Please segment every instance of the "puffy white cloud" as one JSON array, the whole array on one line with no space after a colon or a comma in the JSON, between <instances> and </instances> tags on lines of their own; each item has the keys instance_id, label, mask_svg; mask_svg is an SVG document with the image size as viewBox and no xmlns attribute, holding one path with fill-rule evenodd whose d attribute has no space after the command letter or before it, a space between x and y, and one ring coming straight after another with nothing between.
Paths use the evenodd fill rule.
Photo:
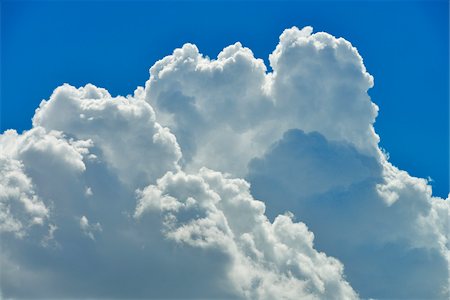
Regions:
<instances>
[{"instance_id":1,"label":"puffy white cloud","mask_svg":"<svg viewBox=\"0 0 450 300\"><path fill-rule=\"evenodd\" d=\"M44 203L40 200L34 191L32 181L23 171L23 165L20 161L2 155L0 158L0 232L14 233L18 237L23 237L26 233L27 228L34 225L42 225L48 216L48 209Z\"/></svg>"},{"instance_id":2,"label":"puffy white cloud","mask_svg":"<svg viewBox=\"0 0 450 300\"><path fill-rule=\"evenodd\" d=\"M41 205L43 211L24 209L29 221L22 221L21 211L2 210L6 231L14 231L21 236L30 235L30 239L17 239L9 235L2 236L5 246L2 253L2 291L6 297L90 297L251 298L270 299L280 297L295 299L299 296L307 298L356 298L356 294L343 276L343 266L339 261L313 249L313 236L302 223L294 223L288 216L280 216L273 224L264 216L264 204L251 198L248 183L241 179L231 179L208 169L189 175L178 167L181 152L174 136L155 121L153 110L142 98L142 90L138 89L134 96L112 98L106 90L89 85L78 89L65 85L56 89L48 101L42 102L33 119L33 128L21 134L9 130L1 136L2 153L21 172L26 190L21 194L28 195L36 205ZM10 167L4 166L2 179L9 190L16 188L9 175ZM41 218L41 230L35 231L25 227L36 214Z\"/></svg>"},{"instance_id":3,"label":"puffy white cloud","mask_svg":"<svg viewBox=\"0 0 450 300\"><path fill-rule=\"evenodd\" d=\"M273 107L272 100L263 93L266 80L266 67L261 59L255 59L250 49L243 47L239 42L224 49L218 56L218 60L212 60L200 54L196 46L191 44L186 44L180 49L176 49L173 54L157 62L150 70L150 78L146 85L146 99L157 111L157 120L165 126L169 126L176 136L182 148L184 162L194 170L206 165L212 168L244 175L246 162L256 155L262 154L260 144L266 143L266 139L262 133L267 125L261 121L261 116L267 114Z\"/></svg>"},{"instance_id":4,"label":"puffy white cloud","mask_svg":"<svg viewBox=\"0 0 450 300\"><path fill-rule=\"evenodd\" d=\"M67 136L75 139L90 140L103 155L109 167L113 168L121 180L133 186L142 186L157 179L168 170L176 170L177 162L181 156L180 150L174 136L165 128L156 123L153 109L146 102L141 99L143 91L139 87L135 92L134 97L113 97L105 90L89 84L84 87L76 88L66 85L57 88L51 96L49 101L42 102L33 119L33 126L53 130L62 131Z\"/></svg>"},{"instance_id":5,"label":"puffy white cloud","mask_svg":"<svg viewBox=\"0 0 450 300\"><path fill-rule=\"evenodd\" d=\"M2 234L1 273L1 289L4 297L33 298L93 298L179 297L195 298L201 296L210 298L238 296L227 282L222 282L223 270L228 266L224 255L209 256L190 249L177 249L173 242L166 241L161 232L161 220L157 217L138 224L133 217L137 203L135 189L154 182L168 171L177 171L180 151L173 135L154 121L151 106L137 98L110 98L106 92L91 85L78 89L66 85L57 89L48 102L43 102L34 119L34 128L21 134L9 130L1 135L2 159L2 221ZM35 217L41 217L44 223L38 229L31 225ZM31 209L29 202L42 206L42 210Z\"/></svg>"},{"instance_id":6,"label":"puffy white cloud","mask_svg":"<svg viewBox=\"0 0 450 300\"><path fill-rule=\"evenodd\" d=\"M154 64L145 88L138 87L133 95L113 97L105 90L89 84L84 87L60 86L36 111L31 129L20 134L10 130L0 135L0 166L1 292L4 297L31 298L163 298L348 299L362 297L444 298L448 292L449 264L448 238L449 200L433 197L426 180L413 177L391 165L378 147L379 139L373 128L378 109L366 92L374 83L356 49L348 42L325 33L313 33L311 28L295 28L285 30L269 60L273 71L268 73L264 62L239 43L227 47L214 59L203 56L195 45L187 44Z\"/></svg>"},{"instance_id":7,"label":"puffy white cloud","mask_svg":"<svg viewBox=\"0 0 450 300\"><path fill-rule=\"evenodd\" d=\"M313 34L310 26L300 30L295 27L284 31L276 48L269 58L273 72L267 73L262 61L254 58L250 50L242 47L239 43L224 49L215 61L205 57L193 45L186 45L153 66L146 87L146 100L155 107L158 119L175 133L186 156L183 161L188 170L206 166L248 179L257 198L265 200L271 218L289 210L309 225L316 234L320 249L343 260L351 283L365 297L445 297L448 277L448 201L432 197L430 188L425 180L414 178L392 166L386 159L378 146L379 137L372 128L379 108L370 100L367 90L373 86L373 78L365 69L362 59L355 48L347 41L322 32ZM432 283L424 284L423 277L415 274L427 274ZM299 129L306 134L288 130ZM367 269L373 270L371 275L365 273Z\"/></svg>"},{"instance_id":8,"label":"puffy white cloud","mask_svg":"<svg viewBox=\"0 0 450 300\"><path fill-rule=\"evenodd\" d=\"M312 34L312 27L306 27L299 31L296 27L284 31L280 38L280 42L269 58L273 71L270 89L280 112L278 116L291 120L285 129L299 128L307 132L316 131L320 133L330 140L344 140L354 145L361 152L374 155L378 154L377 144L379 139L372 126L377 115L378 107L371 102L367 90L373 86L373 78L366 70L361 57L358 53L356 48L343 38L338 38L323 32Z\"/></svg>"},{"instance_id":9,"label":"puffy white cloud","mask_svg":"<svg viewBox=\"0 0 450 300\"><path fill-rule=\"evenodd\" d=\"M373 77L368 74L356 49L346 40L336 38L326 33L311 34L313 28L307 27L301 30L294 27L286 30L280 37L280 42L269 58L273 73L267 73L263 60L254 58L252 51L238 43L224 49L215 61L203 56L194 45L187 44L155 64L150 70L150 78L146 85L146 99L156 109L158 121L172 129L180 143L188 169L195 169L205 165L221 171L229 172L238 176L245 176L248 162L253 158L262 155L267 147L279 139L287 129L300 128L306 131L317 131L332 140L345 140L355 145L359 150L372 155L378 155L378 136L374 133L373 125L378 109L366 92L373 84Z\"/></svg>"},{"instance_id":10,"label":"puffy white cloud","mask_svg":"<svg viewBox=\"0 0 450 300\"><path fill-rule=\"evenodd\" d=\"M51 225L47 223L51 214L51 208L55 202L63 203L69 211L72 207L71 198L79 198L78 193L83 184L79 179L80 175L85 171L86 167L82 157L88 153L89 142L80 140L80 141L67 140L61 132L52 131L48 132L40 127L36 127L19 135L11 129L0 136L0 148L2 152L1 164L2 206L2 219L6 221L5 227L14 227L17 234L26 235L31 224L38 224L46 228ZM19 209L18 203L23 205L23 209Z\"/></svg>"},{"instance_id":11,"label":"puffy white cloud","mask_svg":"<svg viewBox=\"0 0 450 300\"><path fill-rule=\"evenodd\" d=\"M303 223L293 223L291 216L279 215L272 224L264 214L265 206L262 202L253 199L249 191L249 184L241 179L232 179L207 169L201 169L199 175L188 175L183 172L174 174L170 172L160 179L156 185L149 186L139 193L140 198L136 212L137 218L145 218L146 211L157 211L162 213L165 235L176 242L223 253L229 256L230 261L226 276L231 280L241 295L251 299L289 299L306 298L347 299L356 298L356 294L342 276L343 268L340 262L313 249L313 235Z\"/></svg>"}]
</instances>

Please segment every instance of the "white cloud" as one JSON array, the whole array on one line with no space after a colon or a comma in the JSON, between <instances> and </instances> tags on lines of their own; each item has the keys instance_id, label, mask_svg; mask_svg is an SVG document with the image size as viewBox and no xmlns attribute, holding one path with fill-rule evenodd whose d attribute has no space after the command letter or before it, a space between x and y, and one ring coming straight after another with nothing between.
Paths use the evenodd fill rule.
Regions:
<instances>
[{"instance_id":1,"label":"white cloud","mask_svg":"<svg viewBox=\"0 0 450 300\"><path fill-rule=\"evenodd\" d=\"M271 224L264 214L265 208L263 203L252 198L248 183L241 179L233 179L225 177L221 173L201 168L199 175L188 175L182 172L174 174L170 172L160 179L156 186L149 186L141 192L136 214L137 218L145 218L146 211L158 211L162 213L164 233L170 239L179 243L224 253L229 256L230 264L226 275L241 295L253 299L274 299L279 298L288 299L307 298L348 299L355 298L356 294L342 277L343 268L340 262L313 249L313 235L303 223L294 223L290 216L279 215Z\"/></svg>"},{"instance_id":2,"label":"white cloud","mask_svg":"<svg viewBox=\"0 0 450 300\"><path fill-rule=\"evenodd\" d=\"M30 183L35 183L35 193L44 200L46 209L45 223L40 231L27 231L32 240L18 240L5 235L5 248L2 254L3 275L2 289L6 296L29 297L143 297L231 298L254 297L267 300L282 295L287 299L295 299L300 295L308 298L325 297L340 297L355 298L356 294L343 277L343 266L339 261L313 249L313 236L302 223L294 223L289 217L280 216L272 225L264 215L264 204L253 199L244 180L226 178L220 173L204 169L198 174L187 174L179 169L180 150L175 138L168 130L155 122L152 108L140 98L140 89L134 96L113 98L104 90L90 85L78 89L65 85L55 90L49 100L42 103L33 120L34 127L20 135L10 130L1 136L2 146L9 159L14 159L23 164ZM6 211L8 217L15 220L15 212ZM23 283L30 288L20 288Z\"/></svg>"},{"instance_id":3,"label":"white cloud","mask_svg":"<svg viewBox=\"0 0 450 300\"><path fill-rule=\"evenodd\" d=\"M181 154L175 138L168 130L156 123L153 109L141 99L142 89L138 88L135 92L134 97L113 97L105 90L89 84L77 89L68 85L64 85L56 89L48 101L42 102L33 119L33 127L39 126L49 130L56 130L64 132L69 138L88 140L92 141L97 150L102 153L109 167L113 168L121 180L133 186L142 186L157 179L169 170L175 170Z\"/></svg>"},{"instance_id":4,"label":"white cloud","mask_svg":"<svg viewBox=\"0 0 450 300\"><path fill-rule=\"evenodd\" d=\"M186 45L153 66L146 87L146 100L154 106L161 123L170 127L177 137L184 153L184 162L188 170L206 166L249 179L256 196L266 202L271 217L289 210L312 227L319 240L320 249L343 260L354 287L365 297L443 297L448 283L448 251L447 240L448 202L431 196L431 189L424 180L415 178L389 164L378 144L379 138L372 127L379 109L370 99L367 90L373 86L373 78L365 69L362 59L355 48L348 42L325 33L312 33L310 26L300 30L295 27L284 31L276 48L269 58L273 72L267 73L262 61L254 58L250 50L236 44L227 48L214 60L204 57L193 45ZM296 128L311 134L303 138L282 135L287 131ZM426 274L433 278L430 284L421 283L422 277L414 274ZM369 276L360 272L368 268L374 272ZM355 245L372 249L361 252ZM405 289L405 282L410 282L409 288ZM420 257L423 263L415 263Z\"/></svg>"},{"instance_id":5,"label":"white cloud","mask_svg":"<svg viewBox=\"0 0 450 300\"><path fill-rule=\"evenodd\" d=\"M90 224L89 221L86 216L82 216L79 222L81 230L83 231L85 235L89 237L90 239L95 240L94 232L101 232L102 230L101 224L100 223Z\"/></svg>"},{"instance_id":6,"label":"white cloud","mask_svg":"<svg viewBox=\"0 0 450 300\"><path fill-rule=\"evenodd\" d=\"M299 128L307 132L316 131L320 133L330 140L342 140L351 143L359 150L364 153L375 155L379 153L377 145L379 139L372 126L377 115L378 107L371 102L367 90L373 86L373 78L367 71L360 56L355 48L349 42L342 38L338 38L323 32L312 34L312 28L307 27L299 31L296 27L284 31L280 38L280 42L269 58L273 71L271 91L281 115L291 120L286 129Z\"/></svg>"},{"instance_id":7,"label":"white cloud","mask_svg":"<svg viewBox=\"0 0 450 300\"><path fill-rule=\"evenodd\" d=\"M449 209L448 200L432 197L431 189L426 180L412 177L405 172L399 170L381 158L381 163L375 158L359 153L351 144L329 141L317 133L306 134L302 131L294 130L285 134L282 140L272 147L263 158L255 159L250 163L248 179L251 183L254 195L265 200L268 210L268 215L272 217L283 211L290 210L301 220L305 222L315 234L317 248L340 259L345 264L345 272L350 283L363 297L388 298L408 298L412 297L427 298L445 298L448 285L448 231ZM424 275L428 278L428 284L423 281ZM280 198L289 200L280 202Z\"/></svg>"},{"instance_id":8,"label":"white cloud","mask_svg":"<svg viewBox=\"0 0 450 300\"><path fill-rule=\"evenodd\" d=\"M145 88L138 87L133 96L113 97L105 90L89 84L80 88L64 85L57 88L47 101L42 102L33 119L33 128L20 134L8 130L0 136L0 225L2 237L1 269L2 275L1 292L4 297L85 298L245 298L268 299L329 298L384 297L445 297L449 267L448 238L449 200L433 197L426 180L412 177L391 165L378 146L378 138L373 128L378 109L366 92L374 84L355 48L348 42L325 33L312 33L310 26L300 30L294 27L285 31L269 59L273 72L268 73L262 60L254 58L253 53L239 43L226 47L215 61L203 56L195 45L187 44L155 64Z\"/></svg>"},{"instance_id":9,"label":"white cloud","mask_svg":"<svg viewBox=\"0 0 450 300\"><path fill-rule=\"evenodd\" d=\"M332 140L345 140L355 145L361 152L378 155L378 136L374 133L373 125L378 109L366 92L373 84L373 77L368 74L356 49L344 39L337 39L326 33L311 34L312 29L308 27L301 30L294 27L285 31L280 37L280 42L270 57L273 73L267 73L263 60L254 58L252 51L238 43L224 49L215 61L203 56L194 45L187 44L155 64L150 70L150 78L146 85L146 100L156 109L158 121L167 126L174 132L181 146L188 169L196 169L205 165L221 171L230 172L238 176L246 176L247 164L252 158L259 156L288 129L300 128L306 131L317 131Z\"/></svg>"},{"instance_id":10,"label":"white cloud","mask_svg":"<svg viewBox=\"0 0 450 300\"><path fill-rule=\"evenodd\" d=\"M35 193L31 179L24 173L22 162L2 155L0 157L0 232L5 233L12 233L21 238L25 235L28 227L35 225L42 225L48 216L48 209Z\"/></svg>"}]
</instances>

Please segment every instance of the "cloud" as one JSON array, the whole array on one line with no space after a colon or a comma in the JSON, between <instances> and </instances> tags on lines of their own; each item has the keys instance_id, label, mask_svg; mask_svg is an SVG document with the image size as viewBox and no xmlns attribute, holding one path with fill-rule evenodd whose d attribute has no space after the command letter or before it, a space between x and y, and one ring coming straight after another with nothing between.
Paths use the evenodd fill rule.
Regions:
<instances>
[{"instance_id":1,"label":"cloud","mask_svg":"<svg viewBox=\"0 0 450 300\"><path fill-rule=\"evenodd\" d=\"M146 100L156 109L158 121L171 129L177 137L184 154L184 159L188 169L196 169L205 165L221 171L229 172L238 176L246 176L248 162L255 157L261 156L270 145L279 139L286 130L297 128L307 131L318 131L330 140L345 140L355 145L361 152L378 155L378 137L372 128L378 109L366 92L373 84L373 77L368 74L356 49L347 40L337 39L326 33L311 34L311 26L300 30L294 27L285 31L280 37L280 42L269 58L273 73L267 73L263 60L254 58L253 53L239 43L226 47L215 61L203 56L194 45L187 44L155 64L150 70L150 78L146 84Z\"/></svg>"},{"instance_id":2,"label":"cloud","mask_svg":"<svg viewBox=\"0 0 450 300\"><path fill-rule=\"evenodd\" d=\"M153 110L145 101L141 101L143 90L138 88L135 92L134 97L113 97L105 90L89 84L84 87L77 89L68 85L64 85L56 89L48 102L43 100L33 119L33 126L63 132L69 137L80 139L92 140L96 142L97 151L101 151L108 165L115 170L121 180L129 184L141 186L153 181L161 176L167 171L177 169L177 162L181 156L180 150L172 133L155 122L155 115Z\"/></svg>"},{"instance_id":3,"label":"cloud","mask_svg":"<svg viewBox=\"0 0 450 300\"><path fill-rule=\"evenodd\" d=\"M214 61L202 55L195 45L187 44L153 65L145 88L138 87L133 95L113 97L106 90L89 84L84 87L60 86L36 111L31 129L20 134L11 129L0 136L0 225L2 241L1 266L1 292L4 297L85 298L167 298L344 299L378 297L403 297L446 298L449 268L448 231L449 201L434 197L426 180L413 177L391 165L378 146L379 138L373 127L378 110L366 92L374 83L356 49L346 40L323 33L312 33L312 28L293 28L284 31L269 60L273 71L268 73L264 62L239 43L226 47Z\"/></svg>"},{"instance_id":4,"label":"cloud","mask_svg":"<svg viewBox=\"0 0 450 300\"><path fill-rule=\"evenodd\" d=\"M149 186L141 192L136 214L137 218L144 218L147 211L157 211L162 213L163 231L168 238L176 242L225 254L229 257L228 270L226 275L240 295L252 299L270 299L281 298L286 299L307 298L348 299L357 297L348 283L343 280L342 275L343 267L339 261L316 251L313 247L314 236L303 223L294 223L290 215L279 215L272 224L264 214L265 208L264 203L253 199L249 191L249 185L245 180L228 178L222 174L203 168L198 175L189 175L183 172L174 174L170 172L158 180L157 185Z\"/></svg>"},{"instance_id":5,"label":"cloud","mask_svg":"<svg viewBox=\"0 0 450 300\"><path fill-rule=\"evenodd\" d=\"M0 196L0 231L14 234L19 238L23 238L26 233L28 227L42 224L48 216L48 209L43 202L39 199L35 193L30 179L23 171L23 164L19 161L2 155L0 158L0 185L1 189Z\"/></svg>"},{"instance_id":6,"label":"cloud","mask_svg":"<svg viewBox=\"0 0 450 300\"><path fill-rule=\"evenodd\" d=\"M20 224L31 224L35 215L28 211L23 217L21 211L5 210L6 219L2 224L2 291L5 297L60 297L179 298L249 298L270 299L283 296L287 299L306 298L357 298L356 294L344 277L342 263L314 249L312 234L303 223L296 223L288 216L279 216L273 224L264 216L265 205L251 196L248 183L242 179L233 179L219 172L203 169L199 172L187 173L178 165L181 155L175 136L156 122L152 108L142 97L143 91L138 88L134 96L112 97L104 90L89 84L79 89L65 85L56 89L48 101L42 102L33 119L33 128L21 134L9 130L1 136L2 151L10 161L15 161L28 190L23 192L41 206L42 220L32 228L12 226L10 220L23 220ZM4 175L7 188L15 188L8 175ZM14 230L29 238L18 239L10 233Z\"/></svg>"},{"instance_id":7,"label":"cloud","mask_svg":"<svg viewBox=\"0 0 450 300\"><path fill-rule=\"evenodd\" d=\"M288 210L310 226L317 237L319 249L342 260L346 268L346 273L354 288L364 297L444 297L448 294L449 258L447 234L449 214L448 200L433 197L426 180L414 178L392 166L378 146L379 138L373 127L378 110L366 91L373 86L373 78L367 71L357 50L347 41L322 32L313 34L310 26L299 30L294 27L284 31L276 48L269 58L273 72L267 73L262 61L254 58L252 52L238 43L223 50L215 61L199 53L195 46L187 44L151 67L150 78L146 85L146 100L155 107L158 120L172 130L178 138L182 150L189 150L183 162L187 169L195 170L200 166L207 166L245 178L250 182L254 196L265 201L269 215L272 219ZM432 283L424 284L423 277L416 274L426 274Z\"/></svg>"},{"instance_id":8,"label":"cloud","mask_svg":"<svg viewBox=\"0 0 450 300\"><path fill-rule=\"evenodd\" d=\"M95 240L94 233L97 232L101 232L102 230L101 224L100 223L90 224L88 218L87 220L86 216L82 216L80 219L80 227L84 233L86 235L93 240Z\"/></svg>"},{"instance_id":9,"label":"cloud","mask_svg":"<svg viewBox=\"0 0 450 300\"><path fill-rule=\"evenodd\" d=\"M248 179L252 186L252 193L257 197L264 199L268 209L268 215L272 217L287 210L291 211L316 234L316 248L340 259L345 264L345 272L350 283L363 297L388 298L444 298L448 282L448 243L447 239L449 215L448 200L432 197L431 189L426 180L412 177L405 172L399 170L386 161L379 162L374 158L360 153L349 143L327 141L321 134L315 132L307 134L299 130L291 130L261 158L255 159L250 163ZM424 284L424 276L430 280ZM280 198L289 200L280 202Z\"/></svg>"}]
</instances>

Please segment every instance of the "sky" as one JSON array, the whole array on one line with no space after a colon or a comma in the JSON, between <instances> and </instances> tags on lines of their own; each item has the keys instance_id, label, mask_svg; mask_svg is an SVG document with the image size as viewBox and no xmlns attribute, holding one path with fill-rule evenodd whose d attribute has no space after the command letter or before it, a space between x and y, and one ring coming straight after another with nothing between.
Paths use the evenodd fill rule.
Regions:
<instances>
[{"instance_id":1,"label":"sky","mask_svg":"<svg viewBox=\"0 0 450 300\"><path fill-rule=\"evenodd\" d=\"M293 26L313 26L315 31L324 31L350 40L362 55L367 69L375 78L375 86L368 92L381 110L374 127L381 137L381 145L390 155L392 162L416 176L431 177L434 194L444 197L449 193L449 115L448 1L327 1L257 2L185 1L179 2L139 1L135 2L105 1L2 1L1 36L2 45L1 130L13 128L20 130L29 129L36 106L51 93L56 86L66 82L79 87L89 82L106 88L114 95L131 94L137 85L143 85L148 76L148 69L155 62L187 42L195 43L206 56L215 57L224 46L239 41L268 63L268 56L283 29Z\"/></svg>"},{"instance_id":2,"label":"sky","mask_svg":"<svg viewBox=\"0 0 450 300\"><path fill-rule=\"evenodd\" d=\"M287 299L448 298L449 258L448 240L449 200L448 1L278 1L198 1L135 1L1 1L1 112L0 157L0 298L60 298Z\"/></svg>"}]
</instances>

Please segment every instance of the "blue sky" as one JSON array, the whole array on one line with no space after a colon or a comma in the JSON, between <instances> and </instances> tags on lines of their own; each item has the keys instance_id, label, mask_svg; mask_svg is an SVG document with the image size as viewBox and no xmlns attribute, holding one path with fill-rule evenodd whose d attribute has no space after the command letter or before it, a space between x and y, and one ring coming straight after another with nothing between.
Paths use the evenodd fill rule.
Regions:
<instances>
[{"instance_id":1,"label":"blue sky","mask_svg":"<svg viewBox=\"0 0 450 300\"><path fill-rule=\"evenodd\" d=\"M449 191L448 176L449 157L448 22L448 1L340 1L248 2L192 1L174 2L140 1L136 2L104 1L2 1L1 22L1 131L12 127L19 131L30 128L34 111L41 99L48 99L54 88L65 82L78 86L90 83L106 88L114 95L132 93L136 85L143 85L148 78L148 68L157 60L171 53L173 49L189 42L195 43L206 56L215 57L224 46L240 41L268 64L268 56L273 50L283 29L293 26L313 26L315 31L325 31L345 38L357 47L369 72L375 77L375 87L368 92L381 109L374 128L381 137L381 146L389 152L393 164L415 176L433 178L434 194L445 197Z\"/></svg>"}]
</instances>

